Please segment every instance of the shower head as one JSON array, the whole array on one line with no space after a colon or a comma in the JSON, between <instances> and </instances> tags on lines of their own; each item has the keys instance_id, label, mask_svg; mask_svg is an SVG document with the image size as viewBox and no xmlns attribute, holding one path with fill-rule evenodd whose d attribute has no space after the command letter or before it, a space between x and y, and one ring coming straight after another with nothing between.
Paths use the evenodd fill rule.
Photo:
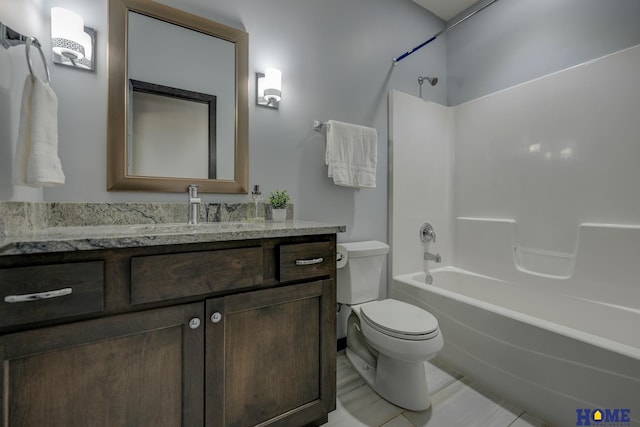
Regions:
<instances>
[{"instance_id":1,"label":"shower head","mask_svg":"<svg viewBox=\"0 0 640 427\"><path fill-rule=\"evenodd\" d=\"M438 78L436 77L419 76L418 78L419 88L419 95L421 99L422 97L422 85L426 80L431 86L435 86L438 82Z\"/></svg>"},{"instance_id":2,"label":"shower head","mask_svg":"<svg viewBox=\"0 0 640 427\"><path fill-rule=\"evenodd\" d=\"M418 81L421 86L425 80L432 86L435 86L438 82L438 78L436 77L428 77L424 76L426 77L418 77Z\"/></svg>"}]
</instances>

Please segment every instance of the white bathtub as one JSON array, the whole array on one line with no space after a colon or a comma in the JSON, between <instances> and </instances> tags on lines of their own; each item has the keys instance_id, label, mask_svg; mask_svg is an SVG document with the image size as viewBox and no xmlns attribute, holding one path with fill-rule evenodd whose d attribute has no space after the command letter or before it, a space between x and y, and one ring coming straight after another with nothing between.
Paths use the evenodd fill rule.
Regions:
<instances>
[{"instance_id":1,"label":"white bathtub","mask_svg":"<svg viewBox=\"0 0 640 427\"><path fill-rule=\"evenodd\" d=\"M557 427L588 425L584 419L579 420L577 416L599 409L610 418L597 423L590 420L592 426L640 426L640 311L547 292L532 292L530 288L449 267L432 271L433 285L424 284L424 272L394 277L389 292L390 297L422 307L437 317L446 344L438 357L458 371ZM623 414L630 414L631 422L621 422Z\"/></svg>"}]
</instances>

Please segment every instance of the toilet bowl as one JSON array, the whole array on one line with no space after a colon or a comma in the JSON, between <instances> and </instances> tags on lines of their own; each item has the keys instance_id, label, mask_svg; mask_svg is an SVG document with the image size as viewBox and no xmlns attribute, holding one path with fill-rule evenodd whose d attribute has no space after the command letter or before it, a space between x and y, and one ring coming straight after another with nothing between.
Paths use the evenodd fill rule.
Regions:
<instances>
[{"instance_id":1,"label":"toilet bowl","mask_svg":"<svg viewBox=\"0 0 640 427\"><path fill-rule=\"evenodd\" d=\"M443 346L443 337L439 330L437 319L425 310L407 303L391 299L377 299L383 261L389 247L382 242L373 241L340 244L338 250L348 261L338 265L338 302L349 306L352 312L348 319L346 356L355 369L380 396L400 407L415 411L427 410L431 406L426 375L425 362L436 356Z\"/></svg>"},{"instance_id":2,"label":"toilet bowl","mask_svg":"<svg viewBox=\"0 0 640 427\"><path fill-rule=\"evenodd\" d=\"M437 325L437 320L429 313L419 308L403 302L389 299L352 306L347 335L347 357L355 369L378 394L395 405L414 411L427 410L431 404L424 362L436 356L443 346L443 339ZM382 315L385 320L392 313L397 314L390 321L384 321L377 317L371 320L371 312ZM413 316L398 316L397 310L405 310L403 314L409 313Z\"/></svg>"}]
</instances>

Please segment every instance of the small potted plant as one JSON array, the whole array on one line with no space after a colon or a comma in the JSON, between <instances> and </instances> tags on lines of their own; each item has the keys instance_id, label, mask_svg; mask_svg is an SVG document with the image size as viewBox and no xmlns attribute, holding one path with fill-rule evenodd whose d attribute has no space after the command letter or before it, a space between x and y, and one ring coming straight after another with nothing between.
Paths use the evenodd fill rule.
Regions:
<instances>
[{"instance_id":1,"label":"small potted plant","mask_svg":"<svg viewBox=\"0 0 640 427\"><path fill-rule=\"evenodd\" d=\"M285 221L286 218L287 206L290 200L290 196L286 190L277 190L269 194L269 202L272 208L272 218L274 221L281 222Z\"/></svg>"}]
</instances>

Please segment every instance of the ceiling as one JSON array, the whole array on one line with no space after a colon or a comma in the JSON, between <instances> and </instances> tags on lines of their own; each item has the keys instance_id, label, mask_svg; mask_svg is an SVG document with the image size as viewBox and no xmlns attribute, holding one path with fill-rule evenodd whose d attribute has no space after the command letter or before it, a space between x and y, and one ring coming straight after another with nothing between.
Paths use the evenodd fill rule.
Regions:
<instances>
[{"instance_id":1,"label":"ceiling","mask_svg":"<svg viewBox=\"0 0 640 427\"><path fill-rule=\"evenodd\" d=\"M422 6L445 21L448 21L461 12L465 10L478 1L479 0L412 0L416 3Z\"/></svg>"}]
</instances>

